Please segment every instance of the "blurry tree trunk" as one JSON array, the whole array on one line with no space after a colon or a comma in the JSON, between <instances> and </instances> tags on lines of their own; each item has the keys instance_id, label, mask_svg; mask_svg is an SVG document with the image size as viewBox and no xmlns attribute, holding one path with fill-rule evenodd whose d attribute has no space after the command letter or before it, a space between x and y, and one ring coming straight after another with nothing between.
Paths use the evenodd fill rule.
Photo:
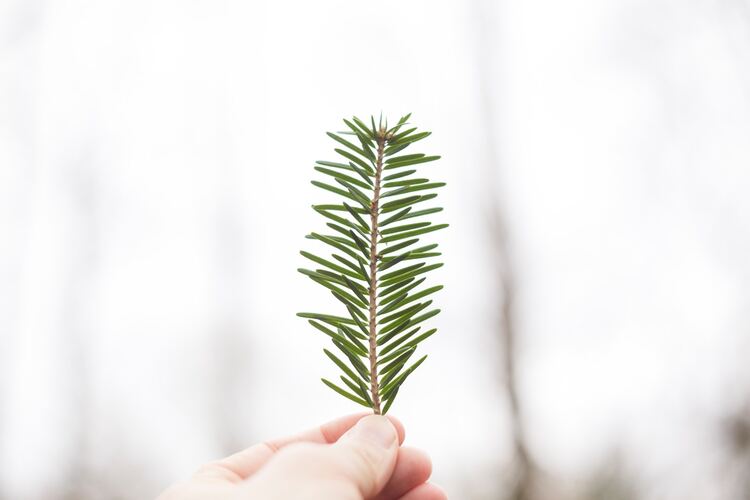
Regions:
<instances>
[{"instance_id":1,"label":"blurry tree trunk","mask_svg":"<svg viewBox=\"0 0 750 500\"><path fill-rule=\"evenodd\" d=\"M500 207L493 205L490 217L490 232L493 239L493 249L495 257L495 274L500 305L497 320L497 330L499 335L503 365L503 387L508 401L514 456L513 487L507 498L514 500L530 500L534 497L533 493L536 480L536 467L529 453L526 441L519 396L517 377L517 345L518 329L515 321L514 308L514 301L516 293L514 271L510 260L506 229Z\"/></svg>"},{"instance_id":2,"label":"blurry tree trunk","mask_svg":"<svg viewBox=\"0 0 750 500\"><path fill-rule=\"evenodd\" d=\"M479 26L478 61L479 72L481 128L486 136L484 169L485 173L484 180L490 190L489 197L488 231L492 250L498 301L499 305L496 326L499 337L503 367L503 388L508 402L514 453L511 490L504 497L514 500L532 500L537 479L536 468L526 443L517 378L517 348L518 332L514 308L516 293L516 279L509 242L508 227L505 217L506 210L501 200L502 192L498 173L501 168L499 154L496 145L499 136L493 96L500 84L493 79L495 61L500 56L492 50L500 45L491 35L497 31L497 3L491 0L476 0L477 21Z\"/></svg>"}]
</instances>

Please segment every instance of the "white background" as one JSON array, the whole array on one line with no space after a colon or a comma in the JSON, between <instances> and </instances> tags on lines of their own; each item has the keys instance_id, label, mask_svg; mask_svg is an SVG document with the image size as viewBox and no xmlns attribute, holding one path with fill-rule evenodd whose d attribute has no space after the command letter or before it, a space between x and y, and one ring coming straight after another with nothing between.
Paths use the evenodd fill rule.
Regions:
<instances>
[{"instance_id":1,"label":"white background","mask_svg":"<svg viewBox=\"0 0 750 500\"><path fill-rule=\"evenodd\" d=\"M421 149L444 156L428 175L448 183L440 197L450 229L437 234L447 264L430 278L447 286L437 299L444 312L432 322L441 330L424 345L431 358L409 380L392 411L406 424L409 444L427 449L434 459L434 478L455 499L498 498L497 484L512 456L497 320L499 305L489 220L493 206L502 209L516 282L519 393L531 452L549 480L572 492L613 456L622 461L648 498L691 500L734 497L721 421L727 414L743 410L750 388L750 7L744 0L476 1L58 1L8 0L0 3L0 499L149 498L199 464L262 439L290 433L356 409L318 382L333 370L321 352L325 339L294 315L298 310L329 310L335 304L295 270L304 264L298 250L314 248L302 236L324 223L308 206L326 198L310 184L313 160L334 158L325 130L341 130L341 118L382 112L393 120L412 111L414 124L434 132Z\"/></svg>"}]
</instances>

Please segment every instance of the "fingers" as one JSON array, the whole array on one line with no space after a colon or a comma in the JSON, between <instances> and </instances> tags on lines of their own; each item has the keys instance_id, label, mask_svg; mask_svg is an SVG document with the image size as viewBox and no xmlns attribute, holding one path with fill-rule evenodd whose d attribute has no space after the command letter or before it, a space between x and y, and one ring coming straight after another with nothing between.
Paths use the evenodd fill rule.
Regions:
<instances>
[{"instance_id":1,"label":"fingers","mask_svg":"<svg viewBox=\"0 0 750 500\"><path fill-rule=\"evenodd\" d=\"M416 487L426 482L430 477L432 470L431 459L423 452L414 448L402 447L399 451L397 462L393 473L388 483L375 500L390 500L399 499L405 494Z\"/></svg>"},{"instance_id":2,"label":"fingers","mask_svg":"<svg viewBox=\"0 0 750 500\"><path fill-rule=\"evenodd\" d=\"M397 460L399 437L396 429L386 417L371 415L360 420L334 444L329 446L317 444L299 443L286 447L245 484L250 496L255 495L259 498L333 498L344 500L359 500L372 498L383 489L391 476Z\"/></svg>"},{"instance_id":3,"label":"fingers","mask_svg":"<svg viewBox=\"0 0 750 500\"><path fill-rule=\"evenodd\" d=\"M290 444L304 442L323 444L334 443L368 413L360 413L343 417L297 435L265 442L246 449L221 460L210 463L204 466L196 473L197 477L218 479L235 483L246 479L256 472L279 450ZM398 434L399 443L403 442L405 434L403 425L398 419L389 415L388 418L395 428Z\"/></svg>"},{"instance_id":4,"label":"fingers","mask_svg":"<svg viewBox=\"0 0 750 500\"><path fill-rule=\"evenodd\" d=\"M447 497L441 488L433 484L425 483L404 494L399 500L447 500Z\"/></svg>"},{"instance_id":5,"label":"fingers","mask_svg":"<svg viewBox=\"0 0 750 500\"><path fill-rule=\"evenodd\" d=\"M224 459L207 465L195 474L197 478L239 483L254 474L281 450L293 444L290 456L281 461L289 464L278 470L294 467L294 463L303 464L305 475L293 472L282 474L275 482L276 490L282 487L289 491L279 493L281 498L297 494L293 488L300 487L308 493L312 485L326 489L320 496L340 498L369 498L368 491L380 491L375 500L445 500L446 496L439 487L425 483L431 474L431 462L423 452L409 448L399 448L389 480L377 475L384 467L372 466L372 456L368 457L367 448L356 444L358 440L354 431L348 433L366 414L361 413L340 418L298 435L266 442L249 448ZM404 441L404 428L400 421L388 415L389 420L396 432L398 444ZM329 444L342 440L330 456L324 457L331 446L300 447L299 443ZM283 474L293 474L296 479L291 482L283 478ZM315 473L319 465L323 468L320 474ZM273 481L258 481L270 485ZM334 492L333 487L343 491Z\"/></svg>"}]
</instances>

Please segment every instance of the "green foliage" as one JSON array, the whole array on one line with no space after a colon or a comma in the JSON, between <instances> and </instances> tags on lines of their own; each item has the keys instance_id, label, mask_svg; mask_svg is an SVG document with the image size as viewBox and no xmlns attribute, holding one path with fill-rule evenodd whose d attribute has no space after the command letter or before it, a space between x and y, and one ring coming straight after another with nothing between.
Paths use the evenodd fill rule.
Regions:
<instances>
[{"instance_id":1,"label":"green foliage","mask_svg":"<svg viewBox=\"0 0 750 500\"><path fill-rule=\"evenodd\" d=\"M347 131L326 134L337 143L334 150L339 156L338 161L317 161L314 170L323 176L311 183L325 191L328 199L325 204L313 205L313 209L325 218L329 234L312 232L306 237L317 242L331 254L324 257L305 251L300 254L318 266L314 269L298 269L301 273L320 285L333 296L341 314L298 313L318 331L329 337L337 353L324 349L326 355L341 372L341 385L322 378L325 385L350 400L384 415L388 411L405 381L428 356L414 357L419 344L435 333L436 329L426 329L424 324L441 311L432 306L434 295L443 285L422 286L428 273L444 265L433 260L440 255L435 243L417 246L421 240L448 226L431 222L427 216L440 212L443 208L417 205L437 198L436 190L444 186L443 182L430 182L419 170L428 170L439 157L404 151L414 143L429 136L431 132L421 132L408 124L408 113L393 128L371 116L369 125L356 117L344 121Z\"/></svg>"}]
</instances>

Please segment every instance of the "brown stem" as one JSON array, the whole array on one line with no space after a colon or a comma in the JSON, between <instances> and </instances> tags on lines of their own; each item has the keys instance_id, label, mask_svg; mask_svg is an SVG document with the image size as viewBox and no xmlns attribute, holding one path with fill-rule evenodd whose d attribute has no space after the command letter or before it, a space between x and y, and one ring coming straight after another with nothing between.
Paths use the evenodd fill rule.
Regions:
<instances>
[{"instance_id":1,"label":"brown stem","mask_svg":"<svg viewBox=\"0 0 750 500\"><path fill-rule=\"evenodd\" d=\"M371 396L374 414L381 414L378 376L377 371L377 340L376 317L377 279L377 261L378 257L377 250L379 202L384 151L386 140L385 131L380 130L377 137L377 153L374 190L370 208L370 277L369 300L369 352L371 387Z\"/></svg>"}]
</instances>

